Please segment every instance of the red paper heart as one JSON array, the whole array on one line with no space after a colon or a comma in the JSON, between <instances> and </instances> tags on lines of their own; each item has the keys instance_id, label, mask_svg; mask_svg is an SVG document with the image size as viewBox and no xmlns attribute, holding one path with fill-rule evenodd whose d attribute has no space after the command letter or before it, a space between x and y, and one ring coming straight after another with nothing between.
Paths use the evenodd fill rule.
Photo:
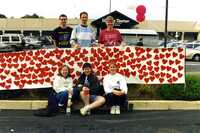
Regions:
<instances>
[{"instance_id":1,"label":"red paper heart","mask_svg":"<svg viewBox=\"0 0 200 133\"><path fill-rule=\"evenodd\" d=\"M178 73L178 78L181 78L183 75L184 74Z\"/></svg>"},{"instance_id":2,"label":"red paper heart","mask_svg":"<svg viewBox=\"0 0 200 133\"><path fill-rule=\"evenodd\" d=\"M176 57L178 54L174 52L172 53L173 57Z\"/></svg>"},{"instance_id":3,"label":"red paper heart","mask_svg":"<svg viewBox=\"0 0 200 133\"><path fill-rule=\"evenodd\" d=\"M183 70L184 67L179 65L178 67L179 71Z\"/></svg>"}]
</instances>

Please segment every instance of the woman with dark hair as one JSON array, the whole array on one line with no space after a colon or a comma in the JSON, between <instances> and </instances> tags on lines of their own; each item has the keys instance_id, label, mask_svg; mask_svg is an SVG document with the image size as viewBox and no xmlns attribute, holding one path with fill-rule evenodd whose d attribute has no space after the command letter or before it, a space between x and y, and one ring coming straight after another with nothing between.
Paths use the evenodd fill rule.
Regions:
<instances>
[{"instance_id":1,"label":"woman with dark hair","mask_svg":"<svg viewBox=\"0 0 200 133\"><path fill-rule=\"evenodd\" d=\"M101 106L105 103L105 98L102 96L101 95L103 90L101 86L100 88L100 83L98 79L92 70L92 67L90 63L85 63L83 66L83 73L80 75L77 86L79 88L81 88L80 95L81 98L85 105L84 107L80 109L80 111L81 115L85 116L90 114L90 110L97 108Z\"/></svg>"},{"instance_id":2,"label":"woman with dark hair","mask_svg":"<svg viewBox=\"0 0 200 133\"><path fill-rule=\"evenodd\" d=\"M106 75L103 80L103 84L104 90L106 94L106 100L107 102L111 107L110 113L113 114L120 114L120 106L124 106L126 104L127 96L127 92L128 90L126 80L124 76L116 72L118 68L115 62L111 62L109 65L109 74Z\"/></svg>"},{"instance_id":3,"label":"woman with dark hair","mask_svg":"<svg viewBox=\"0 0 200 133\"><path fill-rule=\"evenodd\" d=\"M73 87L73 82L71 76L70 78L69 67L67 65L63 65L59 70L57 75L55 77L53 83L53 89L54 89L56 93L56 97L58 102L58 106L61 110L65 112L67 104L67 100L69 95L71 96L72 95Z\"/></svg>"}]
</instances>

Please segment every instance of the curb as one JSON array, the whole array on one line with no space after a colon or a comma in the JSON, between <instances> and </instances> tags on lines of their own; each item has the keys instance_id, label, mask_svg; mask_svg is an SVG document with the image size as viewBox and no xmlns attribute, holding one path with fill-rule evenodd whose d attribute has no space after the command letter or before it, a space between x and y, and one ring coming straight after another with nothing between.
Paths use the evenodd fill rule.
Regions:
<instances>
[{"instance_id":1,"label":"curb","mask_svg":"<svg viewBox=\"0 0 200 133\"><path fill-rule=\"evenodd\" d=\"M200 108L200 101L189 101L171 100L136 100L133 100L129 101L129 109L132 110L199 110ZM10 109L35 110L41 108L45 108L47 104L47 100L0 100L0 109Z\"/></svg>"}]
</instances>

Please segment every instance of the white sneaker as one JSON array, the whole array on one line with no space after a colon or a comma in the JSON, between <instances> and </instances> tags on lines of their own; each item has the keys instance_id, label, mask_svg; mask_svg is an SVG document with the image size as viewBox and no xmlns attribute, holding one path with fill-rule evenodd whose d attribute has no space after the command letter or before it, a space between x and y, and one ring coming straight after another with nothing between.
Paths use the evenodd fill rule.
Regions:
<instances>
[{"instance_id":1,"label":"white sneaker","mask_svg":"<svg viewBox=\"0 0 200 133\"><path fill-rule=\"evenodd\" d=\"M81 116L82 115L84 116L87 115L89 110L87 106L84 106L84 107L80 109Z\"/></svg>"},{"instance_id":2,"label":"white sneaker","mask_svg":"<svg viewBox=\"0 0 200 133\"><path fill-rule=\"evenodd\" d=\"M118 114L119 116L120 112L120 106L115 106L115 114Z\"/></svg>"},{"instance_id":3,"label":"white sneaker","mask_svg":"<svg viewBox=\"0 0 200 133\"><path fill-rule=\"evenodd\" d=\"M116 107L114 106L112 106L110 110L110 114L115 114L115 111Z\"/></svg>"}]
</instances>

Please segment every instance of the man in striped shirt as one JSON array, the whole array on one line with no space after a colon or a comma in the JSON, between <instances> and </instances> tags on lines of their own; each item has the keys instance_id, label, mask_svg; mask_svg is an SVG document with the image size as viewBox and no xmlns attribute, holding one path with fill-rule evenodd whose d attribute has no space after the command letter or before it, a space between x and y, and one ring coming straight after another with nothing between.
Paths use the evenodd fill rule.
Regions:
<instances>
[{"instance_id":1,"label":"man in striped shirt","mask_svg":"<svg viewBox=\"0 0 200 133\"><path fill-rule=\"evenodd\" d=\"M89 47L95 44L95 36L93 31L91 27L87 25L88 19L88 13L86 12L82 12L81 11L80 16L81 23L74 28L71 35L71 42L70 40L72 47L76 48L85 47Z\"/></svg>"}]
</instances>

